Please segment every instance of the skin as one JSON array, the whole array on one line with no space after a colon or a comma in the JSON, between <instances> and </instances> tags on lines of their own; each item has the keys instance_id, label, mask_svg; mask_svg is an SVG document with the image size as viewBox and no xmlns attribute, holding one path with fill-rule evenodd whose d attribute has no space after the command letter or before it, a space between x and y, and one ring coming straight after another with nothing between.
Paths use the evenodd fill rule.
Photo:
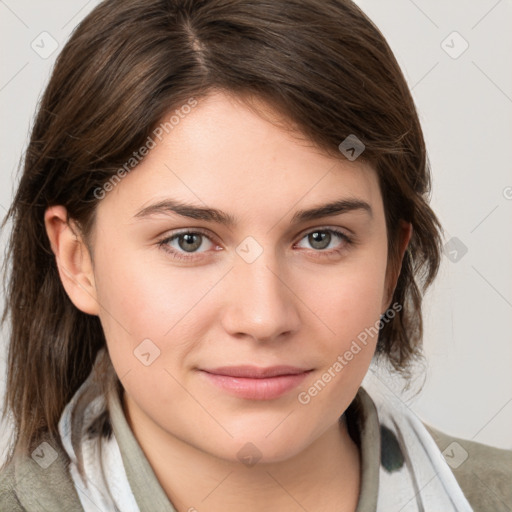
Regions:
<instances>
[{"instance_id":1,"label":"skin","mask_svg":"<svg viewBox=\"0 0 512 512\"><path fill-rule=\"evenodd\" d=\"M339 417L354 398L373 358L377 337L369 337L367 345L305 406L296 397L320 378L365 328L373 326L388 308L398 276L387 269L387 235L382 198L375 170L361 162L328 156L296 134L273 124L233 97L217 91L201 101L99 204L91 241L92 257L74 222L66 223L66 211L61 205L47 208L45 222L65 290L78 309L100 317L113 365L124 387L123 404L128 422L162 486L178 511L201 510L355 511L361 481L359 451ZM211 384L197 368L249 364L262 367L285 364L313 369L300 386L273 400L249 400L231 395ZM234 227L162 213L146 219L134 217L143 207L169 197L197 205L217 208L237 218ZM291 226L294 212L346 197L364 200L372 206L372 216L360 209ZM158 241L179 231L200 229L207 233L190 253L181 238L166 245L192 260L175 260ZM336 228L353 237L353 245L333 234L322 251L308 233ZM133 353L145 338L159 348L161 354L147 367ZM252 237L262 249L261 255L249 264L236 250L247 237ZM262 457L252 468L241 462L236 454L248 442L255 446ZM399 225L402 257L413 230L409 224Z\"/></svg>"}]
</instances>

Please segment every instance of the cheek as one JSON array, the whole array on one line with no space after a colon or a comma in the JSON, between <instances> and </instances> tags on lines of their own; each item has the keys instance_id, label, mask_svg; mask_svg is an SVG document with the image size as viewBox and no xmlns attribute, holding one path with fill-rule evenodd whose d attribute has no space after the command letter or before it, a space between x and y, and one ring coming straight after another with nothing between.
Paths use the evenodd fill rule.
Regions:
<instances>
[{"instance_id":1,"label":"cheek","mask_svg":"<svg viewBox=\"0 0 512 512\"><path fill-rule=\"evenodd\" d=\"M151 372L143 371L139 374L144 381L151 380L161 369L180 366L190 351L194 349L204 333L203 327L214 321L213 305L207 308L208 300L204 300L218 279L213 279L212 272L202 275L192 268L174 268L155 258L149 261L134 250L129 257L115 258L112 252L110 258L98 258L96 272L98 299L102 307L100 316L111 358L117 373L121 376L131 371L138 374L145 368L142 364L151 360ZM123 251L126 256L130 251Z\"/></svg>"},{"instance_id":2,"label":"cheek","mask_svg":"<svg viewBox=\"0 0 512 512\"><path fill-rule=\"evenodd\" d=\"M371 363L378 339L379 324L384 286L384 277L385 265L359 270L352 266L351 272L329 281L324 288L325 293L309 294L308 299L314 304L322 305L316 310L324 325L323 332L329 332L327 337L317 336L316 352L322 354L322 362L314 376L298 392L297 401L304 410L308 412L309 416L320 415L325 417L325 422L335 421L340 411L347 407L357 391Z\"/></svg>"},{"instance_id":3,"label":"cheek","mask_svg":"<svg viewBox=\"0 0 512 512\"><path fill-rule=\"evenodd\" d=\"M308 279L306 284L301 287L301 297L305 297L304 301L324 324L328 332L341 343L345 343L350 339L357 336L363 330L378 321L382 312L382 303L385 292L386 252L380 247L358 252L354 257L334 270L327 272L317 273L314 279Z\"/></svg>"},{"instance_id":4,"label":"cheek","mask_svg":"<svg viewBox=\"0 0 512 512\"><path fill-rule=\"evenodd\" d=\"M347 398L354 396L369 367L378 341L379 323L385 286L385 277L387 252L384 246L380 245L367 250L358 252L358 257L339 267L338 271L322 277L315 283L319 286L311 287L307 296L308 304L315 305L314 310L323 325L322 329L328 336L316 336L317 341L316 350L322 354L322 364L314 378L301 389L302 395L297 396L298 402L311 412L329 410L333 420L338 412L330 404L348 405Z\"/></svg>"},{"instance_id":5,"label":"cheek","mask_svg":"<svg viewBox=\"0 0 512 512\"><path fill-rule=\"evenodd\" d=\"M188 406L187 395L179 384L183 377L179 373L200 336L198 326L193 324L194 306L199 300L200 290L184 280L177 279L175 273L173 279L166 278L164 273L149 268L142 272L131 272L130 262L126 260L114 269L109 277L109 286L104 288L102 296L104 307L101 319L112 364L125 389L135 401L156 416L163 411Z\"/></svg>"},{"instance_id":6,"label":"cheek","mask_svg":"<svg viewBox=\"0 0 512 512\"><path fill-rule=\"evenodd\" d=\"M191 268L174 268L165 264L165 260L157 255L157 249L153 252L137 250L128 246L121 257L116 257L113 248L106 248L98 258L98 267L96 271L98 295L99 300L104 309L107 321L116 320L135 337L147 337L151 335L161 338L180 321L186 318L187 313L201 298L208 290L208 282L193 273ZM115 318L108 319L108 314Z\"/></svg>"},{"instance_id":7,"label":"cheek","mask_svg":"<svg viewBox=\"0 0 512 512\"><path fill-rule=\"evenodd\" d=\"M161 389L162 381L168 382L172 380L163 370L176 374L187 366L187 356L199 349L207 328L215 323L215 307L210 298L210 293L224 273L225 269L214 270L212 266L194 267L179 266L169 261L163 250L155 246L151 247L129 239L112 225L108 225L96 245L95 272L98 299L101 306L100 318L105 335L110 356L116 372L120 378L128 374L130 381L143 383L146 390L150 387L154 391ZM147 367L143 365L148 359L153 362Z\"/></svg>"}]
</instances>

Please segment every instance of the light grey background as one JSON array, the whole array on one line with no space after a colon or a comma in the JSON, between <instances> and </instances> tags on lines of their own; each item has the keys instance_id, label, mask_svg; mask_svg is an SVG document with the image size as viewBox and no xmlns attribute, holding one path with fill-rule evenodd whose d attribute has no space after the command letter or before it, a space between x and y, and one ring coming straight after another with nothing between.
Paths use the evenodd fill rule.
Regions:
<instances>
[{"instance_id":1,"label":"light grey background","mask_svg":"<svg viewBox=\"0 0 512 512\"><path fill-rule=\"evenodd\" d=\"M449 434L512 450L512 165L510 159L512 137L512 0L356 0L382 31L393 49L411 88L421 117L433 170L432 205L444 226L449 244L437 281L425 297L425 351L429 362L424 387L419 395L404 394L402 398L421 419ZM36 104L48 79L55 58L74 27L99 2L95 0L58 0L36 2L27 0L0 0L0 61L1 162L0 211L4 215L12 197L18 161L26 144ZM399 393L400 381L376 368L367 374L393 393ZM0 341L0 376L5 374L5 328ZM52 48L52 37L58 46L55 52L46 57ZM3 255L6 233L2 233L0 241ZM1 451L8 427L4 425ZM3 395L4 381L1 377L0 391Z\"/></svg>"}]
</instances>

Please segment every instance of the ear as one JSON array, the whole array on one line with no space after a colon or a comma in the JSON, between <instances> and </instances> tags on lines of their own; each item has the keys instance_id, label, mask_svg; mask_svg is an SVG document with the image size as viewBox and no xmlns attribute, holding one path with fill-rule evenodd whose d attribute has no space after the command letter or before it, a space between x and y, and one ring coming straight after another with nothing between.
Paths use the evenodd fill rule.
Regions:
<instances>
[{"instance_id":1,"label":"ear","mask_svg":"<svg viewBox=\"0 0 512 512\"><path fill-rule=\"evenodd\" d=\"M386 286L387 294L383 302L384 310L382 314L390 307L392 298L394 293L401 270L403 258L408 245L412 236L413 231L412 224L401 219L399 220L400 224L398 228L399 232L399 235L396 260L392 267L387 269L387 273Z\"/></svg>"},{"instance_id":2,"label":"ear","mask_svg":"<svg viewBox=\"0 0 512 512\"><path fill-rule=\"evenodd\" d=\"M65 290L70 299L77 308L86 314L98 315L100 309L97 300L92 261L88 248L76 223L68 219L66 207L58 205L47 208L44 218L46 230L55 257L59 275Z\"/></svg>"}]
</instances>

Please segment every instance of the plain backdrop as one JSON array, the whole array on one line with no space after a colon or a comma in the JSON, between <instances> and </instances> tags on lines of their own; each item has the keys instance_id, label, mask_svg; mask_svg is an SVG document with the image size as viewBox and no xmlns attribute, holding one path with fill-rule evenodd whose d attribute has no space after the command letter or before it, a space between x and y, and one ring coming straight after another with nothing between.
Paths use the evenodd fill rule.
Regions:
<instances>
[{"instance_id":1,"label":"plain backdrop","mask_svg":"<svg viewBox=\"0 0 512 512\"><path fill-rule=\"evenodd\" d=\"M425 135L433 174L432 206L446 230L445 253L437 281L427 294L424 303L426 371L418 376L422 391L416 395L405 393L400 396L422 420L452 435L512 450L512 162L512 4L512 0L357 0L358 4L383 32L401 65L417 105ZM19 159L26 145L36 105L46 83L55 58L75 26L99 2L95 0L48 0L36 2L27 0L1 0L0 5L0 95L1 137L0 212L4 215L13 195ZM366 377L399 396L401 381L377 368ZM0 394L4 392L7 331L4 326L0 342ZM4 444L8 425L4 425L0 451ZM6 238L4 231L0 241L3 254Z\"/></svg>"}]
</instances>

